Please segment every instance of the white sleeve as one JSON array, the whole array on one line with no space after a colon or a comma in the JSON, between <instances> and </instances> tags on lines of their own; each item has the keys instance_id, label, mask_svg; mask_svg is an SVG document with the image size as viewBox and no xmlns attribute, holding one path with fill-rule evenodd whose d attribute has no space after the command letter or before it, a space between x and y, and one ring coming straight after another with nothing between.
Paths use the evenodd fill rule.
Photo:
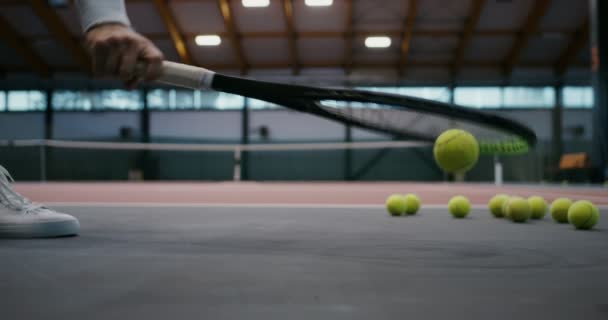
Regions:
<instances>
[{"instance_id":1,"label":"white sleeve","mask_svg":"<svg viewBox=\"0 0 608 320\"><path fill-rule=\"evenodd\" d=\"M84 32L97 25L104 23L119 23L130 27L130 22L126 12L125 4L125 0L76 0L75 2L80 18L81 26Z\"/></svg>"}]
</instances>

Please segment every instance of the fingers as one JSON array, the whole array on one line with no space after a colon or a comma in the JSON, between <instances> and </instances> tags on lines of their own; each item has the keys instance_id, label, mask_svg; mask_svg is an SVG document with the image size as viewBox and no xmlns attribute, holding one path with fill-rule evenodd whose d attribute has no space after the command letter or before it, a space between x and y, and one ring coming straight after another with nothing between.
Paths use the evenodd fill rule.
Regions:
<instances>
[{"instance_id":1,"label":"fingers","mask_svg":"<svg viewBox=\"0 0 608 320\"><path fill-rule=\"evenodd\" d=\"M133 49L125 53L121 62L120 75L126 86L130 89L135 87L143 81L151 81L155 80L160 76L162 64L164 58L161 52L152 45L144 44L141 48L141 52Z\"/></svg>"},{"instance_id":2,"label":"fingers","mask_svg":"<svg viewBox=\"0 0 608 320\"><path fill-rule=\"evenodd\" d=\"M160 77L162 62L164 58L162 53L152 42L133 31L127 27L119 25L103 25L90 30L87 34L87 46L92 57L94 75L99 76L110 76L120 78L128 88L133 88L143 80L152 81ZM136 70L136 65L141 61L145 66L141 72Z\"/></svg>"},{"instance_id":3,"label":"fingers","mask_svg":"<svg viewBox=\"0 0 608 320\"><path fill-rule=\"evenodd\" d=\"M112 76L116 76L119 71L122 59L126 51L126 46L122 44L112 46L112 50L107 55L106 63L103 70L103 75Z\"/></svg>"},{"instance_id":4,"label":"fingers","mask_svg":"<svg viewBox=\"0 0 608 320\"><path fill-rule=\"evenodd\" d=\"M91 45L89 50L92 58L93 74L97 76L102 76L107 63L107 60L110 48L105 42L99 42Z\"/></svg>"},{"instance_id":5,"label":"fingers","mask_svg":"<svg viewBox=\"0 0 608 320\"><path fill-rule=\"evenodd\" d=\"M155 80L159 78L161 74L162 61L164 60L163 54L155 46L150 43L151 45L145 46L139 59L145 62L147 66L146 71L144 78L147 81L151 81Z\"/></svg>"},{"instance_id":6,"label":"fingers","mask_svg":"<svg viewBox=\"0 0 608 320\"><path fill-rule=\"evenodd\" d=\"M122 53L122 58L117 72L120 78L127 86L130 89L134 88L138 83L140 81L133 81L140 78L140 77L135 71L136 66L138 59L139 54L137 48L134 46L129 46Z\"/></svg>"}]
</instances>

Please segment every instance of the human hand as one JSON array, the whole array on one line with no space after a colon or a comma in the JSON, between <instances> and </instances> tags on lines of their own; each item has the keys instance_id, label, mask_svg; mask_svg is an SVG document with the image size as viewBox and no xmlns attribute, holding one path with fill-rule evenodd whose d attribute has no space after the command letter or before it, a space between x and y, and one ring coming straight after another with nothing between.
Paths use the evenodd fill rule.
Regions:
<instances>
[{"instance_id":1,"label":"human hand","mask_svg":"<svg viewBox=\"0 0 608 320\"><path fill-rule=\"evenodd\" d=\"M138 85L141 81L151 81L157 79L160 75L161 65L164 58L162 52L149 40L125 25L113 23L97 25L86 32L85 39L85 44L92 58L93 69L94 74L100 76L111 76L120 78L125 84L126 88L132 89ZM143 62L144 68L136 68L137 62Z\"/></svg>"}]
</instances>

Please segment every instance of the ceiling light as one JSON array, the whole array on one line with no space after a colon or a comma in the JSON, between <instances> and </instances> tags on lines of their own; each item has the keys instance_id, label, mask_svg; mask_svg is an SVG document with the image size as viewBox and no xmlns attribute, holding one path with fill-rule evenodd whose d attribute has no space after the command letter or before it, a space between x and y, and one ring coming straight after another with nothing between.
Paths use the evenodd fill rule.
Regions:
<instances>
[{"instance_id":1,"label":"ceiling light","mask_svg":"<svg viewBox=\"0 0 608 320\"><path fill-rule=\"evenodd\" d=\"M221 43L221 38L217 35L199 35L195 37L195 43L200 46L219 46Z\"/></svg>"},{"instance_id":2,"label":"ceiling light","mask_svg":"<svg viewBox=\"0 0 608 320\"><path fill-rule=\"evenodd\" d=\"M270 0L242 0L242 5L245 7L268 7L270 3Z\"/></svg>"},{"instance_id":3,"label":"ceiling light","mask_svg":"<svg viewBox=\"0 0 608 320\"><path fill-rule=\"evenodd\" d=\"M389 37L385 36L370 36L365 39L365 46L368 48L386 48L391 46L391 40Z\"/></svg>"},{"instance_id":4,"label":"ceiling light","mask_svg":"<svg viewBox=\"0 0 608 320\"><path fill-rule=\"evenodd\" d=\"M305 0L305 4L308 6L314 7L317 6L330 6L333 4L333 0Z\"/></svg>"}]
</instances>

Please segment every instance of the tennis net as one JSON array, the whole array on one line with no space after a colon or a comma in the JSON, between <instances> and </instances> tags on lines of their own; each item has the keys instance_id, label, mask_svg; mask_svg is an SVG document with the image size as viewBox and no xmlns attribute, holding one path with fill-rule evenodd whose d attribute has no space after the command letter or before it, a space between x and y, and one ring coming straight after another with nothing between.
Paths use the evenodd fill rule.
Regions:
<instances>
[{"instance_id":1,"label":"tennis net","mask_svg":"<svg viewBox=\"0 0 608 320\"><path fill-rule=\"evenodd\" d=\"M425 142L401 141L375 141L353 142L234 144L151 143L49 140L0 140L0 163L8 167L19 180L92 180L96 181L113 180L209 180L221 181L260 180L441 180L442 176L433 163L431 145Z\"/></svg>"}]
</instances>

